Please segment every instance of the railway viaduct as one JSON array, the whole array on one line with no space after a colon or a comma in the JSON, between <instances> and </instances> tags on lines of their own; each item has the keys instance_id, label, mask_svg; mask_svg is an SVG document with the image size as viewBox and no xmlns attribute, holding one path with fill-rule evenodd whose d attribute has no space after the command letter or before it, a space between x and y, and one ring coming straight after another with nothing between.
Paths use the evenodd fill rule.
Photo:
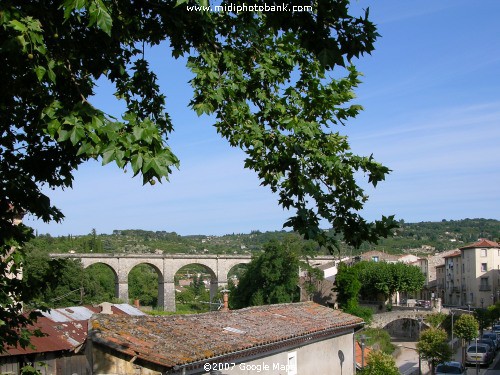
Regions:
<instances>
[{"instance_id":1,"label":"railway viaduct","mask_svg":"<svg viewBox=\"0 0 500 375\"><path fill-rule=\"evenodd\" d=\"M240 264L247 264L252 260L250 255L226 255L210 254L202 255L180 254L81 254L70 253L60 254L52 253L49 257L76 259L81 261L84 268L100 263L107 265L115 274L115 296L124 301L129 301L128 282L129 272L136 266L140 264L148 264L158 273L158 305L163 307L165 311L175 311L175 291L174 276L182 267L192 264L203 265L211 275L210 295L211 299L215 296L219 287L226 287L228 282L228 274L232 268ZM312 259L309 264L317 266L332 262L337 258L330 256L322 256Z\"/></svg>"}]
</instances>

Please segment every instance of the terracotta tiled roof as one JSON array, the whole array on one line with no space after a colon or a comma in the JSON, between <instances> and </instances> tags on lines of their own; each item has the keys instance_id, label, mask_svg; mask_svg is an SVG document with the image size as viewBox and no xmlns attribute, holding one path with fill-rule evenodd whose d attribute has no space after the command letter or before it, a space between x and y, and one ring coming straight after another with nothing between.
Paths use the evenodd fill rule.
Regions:
<instances>
[{"instance_id":1,"label":"terracotta tiled roof","mask_svg":"<svg viewBox=\"0 0 500 375\"><path fill-rule=\"evenodd\" d=\"M118 351L168 368L222 356L227 358L242 352L256 350L265 352L267 347L277 344L283 344L288 340L304 340L313 336L326 338L364 324L360 318L310 302L261 306L223 312L215 312L193 315L149 316L130 317L98 314L92 318L90 336L94 342L110 347Z\"/></svg>"},{"instance_id":2,"label":"terracotta tiled roof","mask_svg":"<svg viewBox=\"0 0 500 375\"><path fill-rule=\"evenodd\" d=\"M355 345L355 351L356 365L360 368L361 368L362 362L362 352L361 345L356 340ZM366 346L365 345L364 352L364 365L366 366L369 362L368 358L368 354L371 352L371 348Z\"/></svg>"},{"instance_id":3,"label":"terracotta tiled roof","mask_svg":"<svg viewBox=\"0 0 500 375\"><path fill-rule=\"evenodd\" d=\"M443 258L449 258L454 257L461 256L461 252L460 250L456 250L456 251L450 254L443 256Z\"/></svg>"},{"instance_id":4,"label":"terracotta tiled roof","mask_svg":"<svg viewBox=\"0 0 500 375\"><path fill-rule=\"evenodd\" d=\"M477 242L467 245L459 249L481 248L499 248L500 246L500 244L496 242L485 239L479 239Z\"/></svg>"}]
</instances>

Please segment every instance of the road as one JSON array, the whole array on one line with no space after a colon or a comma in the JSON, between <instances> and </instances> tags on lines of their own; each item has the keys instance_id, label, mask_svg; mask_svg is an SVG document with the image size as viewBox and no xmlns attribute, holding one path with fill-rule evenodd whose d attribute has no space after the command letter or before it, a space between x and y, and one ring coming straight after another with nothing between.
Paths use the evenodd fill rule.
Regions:
<instances>
[{"instance_id":1,"label":"road","mask_svg":"<svg viewBox=\"0 0 500 375\"><path fill-rule=\"evenodd\" d=\"M414 341L411 342L403 341L392 342L401 349L401 354L396 358L396 363L402 375L418 375L418 368L419 364L418 355L415 348L416 342ZM497 352L495 359L490 366L477 368L474 366L467 366L467 375L500 375L500 352ZM429 368L426 362L421 361L422 375L430 374ZM461 361L461 350L459 347L454 355L453 360Z\"/></svg>"},{"instance_id":2,"label":"road","mask_svg":"<svg viewBox=\"0 0 500 375\"><path fill-rule=\"evenodd\" d=\"M476 374L483 375L500 375L500 356L497 351L497 354L492 364L488 367L482 367L478 369L477 368L473 366L469 366L467 372L468 375L472 375Z\"/></svg>"}]
</instances>

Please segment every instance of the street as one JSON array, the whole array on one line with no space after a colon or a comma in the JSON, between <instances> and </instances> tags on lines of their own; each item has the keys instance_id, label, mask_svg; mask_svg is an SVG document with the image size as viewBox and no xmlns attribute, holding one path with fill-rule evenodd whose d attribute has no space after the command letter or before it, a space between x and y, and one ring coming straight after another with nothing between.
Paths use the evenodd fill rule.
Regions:
<instances>
[{"instance_id":1,"label":"street","mask_svg":"<svg viewBox=\"0 0 500 375\"><path fill-rule=\"evenodd\" d=\"M401 352L396 359L396 363L402 375L417 375L419 364L418 354L416 350L416 341L393 341L394 345L400 348ZM478 368L474 366L467 366L467 375L500 375L500 352L497 352L494 360L491 365L487 367L483 366ZM426 375L431 373L427 362L422 360L421 363L422 374ZM453 360L457 361L461 361L461 348L458 348L454 354Z\"/></svg>"}]
</instances>

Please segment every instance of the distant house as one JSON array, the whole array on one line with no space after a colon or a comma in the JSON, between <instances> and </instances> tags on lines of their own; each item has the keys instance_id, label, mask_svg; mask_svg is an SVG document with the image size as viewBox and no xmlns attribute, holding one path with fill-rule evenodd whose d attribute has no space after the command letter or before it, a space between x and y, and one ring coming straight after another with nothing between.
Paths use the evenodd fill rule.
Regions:
<instances>
[{"instance_id":1,"label":"distant house","mask_svg":"<svg viewBox=\"0 0 500 375\"><path fill-rule=\"evenodd\" d=\"M6 352L0 354L0 374L20 374L20 369L27 364L31 364L43 375L88 375L92 373L83 349L86 341L88 330L88 321L93 314L100 313L123 315L143 315L144 313L130 305L124 304L112 304L105 303L98 306L81 306L53 309L48 312L42 312L43 316L38 318L36 323L32 328L41 330L46 336L31 338L32 346L27 348L13 347L8 347Z\"/></svg>"},{"instance_id":2,"label":"distant house","mask_svg":"<svg viewBox=\"0 0 500 375\"><path fill-rule=\"evenodd\" d=\"M390 254L380 251L373 250L373 251L366 252L360 255L361 260L366 261L372 261L377 262L384 261L390 263L395 263L399 261L399 256L397 255Z\"/></svg>"},{"instance_id":3,"label":"distant house","mask_svg":"<svg viewBox=\"0 0 500 375\"><path fill-rule=\"evenodd\" d=\"M244 374L297 375L337 374L350 375L354 373L355 365L353 333L364 323L360 318L310 302L251 307L239 310L213 312L195 315L147 316L130 317L100 314L92 317L86 351L94 374L122 375L135 374Z\"/></svg>"}]
</instances>

